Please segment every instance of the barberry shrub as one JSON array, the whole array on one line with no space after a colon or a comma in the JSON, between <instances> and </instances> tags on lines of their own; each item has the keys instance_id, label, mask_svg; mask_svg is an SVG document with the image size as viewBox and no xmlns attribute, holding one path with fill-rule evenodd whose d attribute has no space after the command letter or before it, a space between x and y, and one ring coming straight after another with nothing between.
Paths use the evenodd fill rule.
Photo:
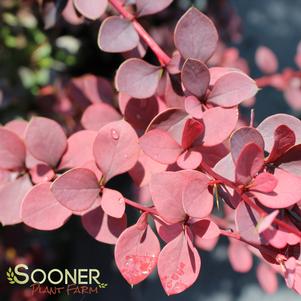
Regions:
<instances>
[{"instance_id":1,"label":"barberry shrub","mask_svg":"<svg viewBox=\"0 0 301 301\"><path fill-rule=\"evenodd\" d=\"M273 293L277 288L277 273L283 276L289 288L301 295L301 120L289 115L279 114L268 117L255 128L253 112L249 125L239 122L239 105L255 96L259 84L239 69L208 64L216 49L219 37L213 22L196 8L190 8L178 21L173 33L175 50L170 56L157 44L139 22L139 18L159 12L171 4L172 0L138 0L130 2L118 0L70 0L63 12L64 17L78 21L102 19L97 41L100 49L107 52L127 54L128 58L119 66L115 76L115 87L118 92L118 107L112 101L107 82L90 75L74 79L64 92L80 107L85 107L77 130L67 137L64 128L55 121L44 117L33 117L30 121L14 120L0 127L0 220L3 225L25 224L38 230L54 230L64 225L71 215L78 215L86 231L100 242L115 245L115 262L121 274L130 285L136 285L148 277L156 268L166 294L171 295L183 292L197 280L201 266L200 250L212 250L222 235L229 239L228 259L236 272L247 272L251 269L253 255L261 260L257 268L257 279L266 292ZM137 187L137 197L145 201L132 201L107 185L110 179L127 172ZM256 62L263 72L271 74L277 71L277 58L267 47L261 47L256 54ZM135 207L141 216L134 225L127 225L126 207ZM157 64L147 62L143 57L145 47L149 47L157 59ZM108 5L114 15L103 17Z\"/></svg>"}]
</instances>

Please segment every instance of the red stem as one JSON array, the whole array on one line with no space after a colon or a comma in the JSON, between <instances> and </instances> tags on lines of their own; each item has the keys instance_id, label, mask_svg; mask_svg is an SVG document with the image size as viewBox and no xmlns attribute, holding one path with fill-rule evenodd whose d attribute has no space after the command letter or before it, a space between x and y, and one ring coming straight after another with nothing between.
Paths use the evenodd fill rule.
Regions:
<instances>
[{"instance_id":1,"label":"red stem","mask_svg":"<svg viewBox=\"0 0 301 301\"><path fill-rule=\"evenodd\" d=\"M228 186L236 191L241 197L245 203L255 210L263 217L264 217L268 214L267 213L253 202L236 184L218 174L208 165L203 161L201 164L202 169L209 175L215 179L221 181L224 185ZM301 238L301 232L296 229L296 228L289 225L284 222L283 221L276 218L275 220L274 218L274 223Z\"/></svg>"},{"instance_id":2,"label":"red stem","mask_svg":"<svg viewBox=\"0 0 301 301\"><path fill-rule=\"evenodd\" d=\"M109 0L109 1L114 8L125 18L130 21L131 21L136 30L139 35L144 41L152 50L158 59L161 65L164 66L168 65L171 59L159 46L153 39L145 30L137 20L136 20L134 15L127 10L119 0Z\"/></svg>"},{"instance_id":3,"label":"red stem","mask_svg":"<svg viewBox=\"0 0 301 301\"><path fill-rule=\"evenodd\" d=\"M124 199L126 204L130 206L140 210L141 211L146 212L152 214L156 214L156 215L158 214L155 208L153 207L146 207L138 203L125 198Z\"/></svg>"}]
</instances>

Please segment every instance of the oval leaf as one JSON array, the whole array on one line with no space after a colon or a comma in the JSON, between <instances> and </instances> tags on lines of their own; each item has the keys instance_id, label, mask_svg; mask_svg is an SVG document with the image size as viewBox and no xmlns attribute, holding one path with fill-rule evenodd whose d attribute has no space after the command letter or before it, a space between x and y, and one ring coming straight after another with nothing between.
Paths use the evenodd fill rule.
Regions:
<instances>
[{"instance_id":1,"label":"oval leaf","mask_svg":"<svg viewBox=\"0 0 301 301\"><path fill-rule=\"evenodd\" d=\"M263 46L261 46L257 48L255 56L255 61L258 68L263 72L269 74L275 73L277 71L278 67L278 60L275 54L272 50L267 47Z\"/></svg>"},{"instance_id":2,"label":"oval leaf","mask_svg":"<svg viewBox=\"0 0 301 301\"><path fill-rule=\"evenodd\" d=\"M84 0L73 0L73 3L76 9L80 14L89 19L95 20L99 18L105 11L107 7L108 1L106 0L88 0L90 1Z\"/></svg>"},{"instance_id":3,"label":"oval leaf","mask_svg":"<svg viewBox=\"0 0 301 301\"><path fill-rule=\"evenodd\" d=\"M104 188L102 195L101 201L101 205L104 212L110 216L117 218L121 218L124 214L125 210L125 202L123 197L121 193L115 190Z\"/></svg>"},{"instance_id":4,"label":"oval leaf","mask_svg":"<svg viewBox=\"0 0 301 301\"><path fill-rule=\"evenodd\" d=\"M163 10L170 5L173 1L174 0L151 0L153 1L145 0L137 0L136 2L137 10L137 14L140 18L142 16L154 14Z\"/></svg>"}]
</instances>

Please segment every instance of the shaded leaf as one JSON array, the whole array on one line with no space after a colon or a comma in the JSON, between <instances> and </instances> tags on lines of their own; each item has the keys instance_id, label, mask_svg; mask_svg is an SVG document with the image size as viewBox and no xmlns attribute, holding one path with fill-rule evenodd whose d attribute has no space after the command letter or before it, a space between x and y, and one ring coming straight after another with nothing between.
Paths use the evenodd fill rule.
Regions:
<instances>
[{"instance_id":1,"label":"shaded leaf","mask_svg":"<svg viewBox=\"0 0 301 301\"><path fill-rule=\"evenodd\" d=\"M163 10L171 4L173 0L151 0L153 1L145 0L137 0L136 2L137 10L137 14L140 18L142 16L154 14Z\"/></svg>"}]
</instances>

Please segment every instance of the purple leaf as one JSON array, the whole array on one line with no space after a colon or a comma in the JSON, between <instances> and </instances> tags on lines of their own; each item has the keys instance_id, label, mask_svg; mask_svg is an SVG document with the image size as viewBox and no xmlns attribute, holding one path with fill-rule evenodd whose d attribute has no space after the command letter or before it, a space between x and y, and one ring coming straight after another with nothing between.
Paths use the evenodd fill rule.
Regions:
<instances>
[{"instance_id":1,"label":"purple leaf","mask_svg":"<svg viewBox=\"0 0 301 301\"><path fill-rule=\"evenodd\" d=\"M54 121L50 119L42 117L33 117L29 124L27 128L25 137L26 145L30 153L37 159L46 163L51 166L55 167L63 154L67 146L67 140L64 132L60 125Z\"/></svg>"},{"instance_id":2,"label":"purple leaf","mask_svg":"<svg viewBox=\"0 0 301 301\"><path fill-rule=\"evenodd\" d=\"M195 59L187 59L184 64L181 73L182 84L184 85L185 89L195 96L200 97L204 95L209 85L210 77L209 70L205 64Z\"/></svg>"},{"instance_id":3,"label":"purple leaf","mask_svg":"<svg viewBox=\"0 0 301 301\"><path fill-rule=\"evenodd\" d=\"M140 226L138 221L138 223L126 229L120 236L117 241L115 248L115 258L116 264L123 277L125 278L130 285L138 284L149 276L157 265L157 261L160 251L160 244L158 239L149 225Z\"/></svg>"},{"instance_id":4,"label":"purple leaf","mask_svg":"<svg viewBox=\"0 0 301 301\"><path fill-rule=\"evenodd\" d=\"M108 124L100 129L94 143L93 150L96 162L103 174L106 181L108 181L115 176L126 172L133 168L139 158L140 148L138 142L138 138L133 128L124 120L120 120Z\"/></svg>"},{"instance_id":5,"label":"purple leaf","mask_svg":"<svg viewBox=\"0 0 301 301\"><path fill-rule=\"evenodd\" d=\"M200 271L201 263L200 257L196 249L192 244L191 239L182 232L178 237L168 243L162 250L159 256L158 263L158 273L163 287L167 295L172 295L180 293L184 291L192 285L196 280L198 276Z\"/></svg>"},{"instance_id":6,"label":"purple leaf","mask_svg":"<svg viewBox=\"0 0 301 301\"><path fill-rule=\"evenodd\" d=\"M52 184L51 189L55 197L62 205L76 213L78 211L82 211L86 210L92 206L98 196L100 192L100 188L98 182L98 180L95 175L90 169L82 168L75 168L68 171L61 176L56 179Z\"/></svg>"},{"instance_id":7,"label":"purple leaf","mask_svg":"<svg viewBox=\"0 0 301 301\"><path fill-rule=\"evenodd\" d=\"M88 233L98 241L109 244L116 244L117 239L120 235L126 228L127 224L127 219L125 214L120 218L114 218L104 213L101 207L96 207L98 208L93 209L82 216L82 222L83 226Z\"/></svg>"},{"instance_id":8,"label":"purple leaf","mask_svg":"<svg viewBox=\"0 0 301 301\"><path fill-rule=\"evenodd\" d=\"M27 193L22 203L21 212L22 219L25 224L33 228L40 230L53 230L61 227L71 215L72 212L60 204L56 199L50 190L51 182L46 183L42 183L35 186Z\"/></svg>"},{"instance_id":9,"label":"purple leaf","mask_svg":"<svg viewBox=\"0 0 301 301\"><path fill-rule=\"evenodd\" d=\"M137 12L137 16L141 17L142 16L154 14L159 12L163 10L170 5L173 1L174 0L151 0L153 1L145 0L136 0Z\"/></svg>"},{"instance_id":10,"label":"purple leaf","mask_svg":"<svg viewBox=\"0 0 301 301\"><path fill-rule=\"evenodd\" d=\"M25 146L23 142L18 135L11 131L2 127L0 130L0 168L5 169L18 169L24 167L26 152Z\"/></svg>"},{"instance_id":11,"label":"purple leaf","mask_svg":"<svg viewBox=\"0 0 301 301\"><path fill-rule=\"evenodd\" d=\"M152 65L140 59L134 58L128 60L121 64L116 74L115 80L115 84L118 91L125 93L135 98L146 98L150 97L155 94L162 73L162 69L160 67Z\"/></svg>"},{"instance_id":12,"label":"purple leaf","mask_svg":"<svg viewBox=\"0 0 301 301\"><path fill-rule=\"evenodd\" d=\"M84 0L73 0L74 5L77 11L85 17L89 19L95 20L99 18L105 11L107 7L108 1L106 0L88 0L90 1Z\"/></svg>"},{"instance_id":13,"label":"purple leaf","mask_svg":"<svg viewBox=\"0 0 301 301\"><path fill-rule=\"evenodd\" d=\"M196 59L201 61L205 61L209 59L215 50L217 45L218 38L218 34L216 29L212 21L205 15L201 12L195 8L190 8L181 18L178 22L175 29L174 38L175 45L185 59L189 58Z\"/></svg>"},{"instance_id":14,"label":"purple leaf","mask_svg":"<svg viewBox=\"0 0 301 301\"><path fill-rule=\"evenodd\" d=\"M112 16L105 19L102 23L99 31L98 38L98 45L101 50L114 53L123 52L129 51L137 46L139 41L139 37L136 31L131 22L125 19L118 16Z\"/></svg>"},{"instance_id":15,"label":"purple leaf","mask_svg":"<svg viewBox=\"0 0 301 301\"><path fill-rule=\"evenodd\" d=\"M231 72L226 74L217 80L208 98L208 102L210 102L216 105L224 107L231 107L237 105L246 100L252 97L257 93L258 89L256 82L245 74L241 72Z\"/></svg>"}]
</instances>

